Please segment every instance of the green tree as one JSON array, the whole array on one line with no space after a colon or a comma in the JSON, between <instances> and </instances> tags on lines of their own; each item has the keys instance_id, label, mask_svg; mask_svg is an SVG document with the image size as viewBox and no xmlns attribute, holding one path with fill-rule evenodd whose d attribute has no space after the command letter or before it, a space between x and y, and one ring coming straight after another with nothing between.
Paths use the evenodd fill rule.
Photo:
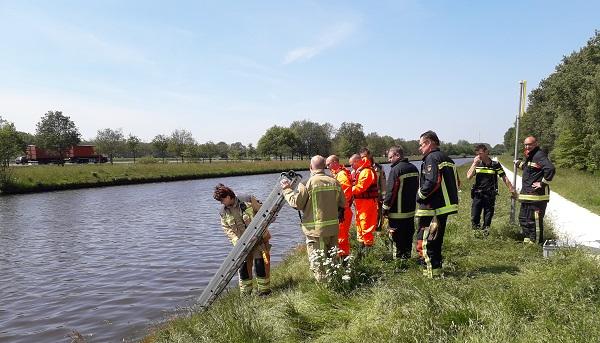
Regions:
<instances>
[{"instance_id":1,"label":"green tree","mask_svg":"<svg viewBox=\"0 0 600 343\"><path fill-rule=\"evenodd\" d=\"M190 144L186 145L183 151L183 157L187 159L189 163L190 162L192 157L197 157L199 153L198 145L195 141Z\"/></svg>"},{"instance_id":2,"label":"green tree","mask_svg":"<svg viewBox=\"0 0 600 343\"><path fill-rule=\"evenodd\" d=\"M22 153L22 142L14 125L14 124L5 120L0 115L0 192L10 184L11 180L9 165L10 160L20 153Z\"/></svg>"},{"instance_id":3,"label":"green tree","mask_svg":"<svg viewBox=\"0 0 600 343\"><path fill-rule=\"evenodd\" d=\"M126 143L130 152L132 153L133 157L133 161L135 164L136 157L140 144L140 140L137 136L133 135L130 133L126 141Z\"/></svg>"},{"instance_id":4,"label":"green tree","mask_svg":"<svg viewBox=\"0 0 600 343\"><path fill-rule=\"evenodd\" d=\"M37 124L36 129L36 142L38 146L57 156L64 162L66 151L71 146L79 144L81 136L74 122L67 116L63 115L61 111L48 111Z\"/></svg>"},{"instance_id":5,"label":"green tree","mask_svg":"<svg viewBox=\"0 0 600 343\"><path fill-rule=\"evenodd\" d=\"M20 151L21 155L25 152L28 145L35 145L35 136L29 133L18 131L17 132L18 137L19 135Z\"/></svg>"},{"instance_id":6,"label":"green tree","mask_svg":"<svg viewBox=\"0 0 600 343\"><path fill-rule=\"evenodd\" d=\"M457 155L464 155L462 156L469 155L473 155L474 151L474 144L471 143L466 140L458 140L456 144ZM489 146L487 143L488 148L489 150Z\"/></svg>"},{"instance_id":7,"label":"green tree","mask_svg":"<svg viewBox=\"0 0 600 343\"><path fill-rule=\"evenodd\" d=\"M360 148L366 146L366 140L362 125L362 124L350 122L343 122L335 134L334 141L335 150L339 156L345 157L349 157L353 154L358 152Z\"/></svg>"},{"instance_id":8,"label":"green tree","mask_svg":"<svg viewBox=\"0 0 600 343\"><path fill-rule=\"evenodd\" d=\"M591 133L584 138L584 147L589 151L586 168L592 171L600 170L600 72L597 72L595 76L594 84L592 88L588 93L588 102L589 104L586 109L586 125Z\"/></svg>"},{"instance_id":9,"label":"green tree","mask_svg":"<svg viewBox=\"0 0 600 343\"><path fill-rule=\"evenodd\" d=\"M210 141L206 142L206 143L199 145L199 153L202 158L207 158L209 161L209 163L212 163L212 159L218 156L219 152L217 146L214 142Z\"/></svg>"},{"instance_id":10,"label":"green tree","mask_svg":"<svg viewBox=\"0 0 600 343\"><path fill-rule=\"evenodd\" d=\"M507 152L503 144L496 144L495 146L491 148L490 153L493 155L501 155Z\"/></svg>"},{"instance_id":11,"label":"green tree","mask_svg":"<svg viewBox=\"0 0 600 343\"><path fill-rule=\"evenodd\" d=\"M390 147L395 145L395 139L392 137L388 135L382 136L383 144L385 147L385 148L382 154L383 154L384 157L387 157L387 152Z\"/></svg>"},{"instance_id":12,"label":"green tree","mask_svg":"<svg viewBox=\"0 0 600 343\"><path fill-rule=\"evenodd\" d=\"M459 153L459 151L456 145L450 142L440 142L440 150L444 151L446 154L451 155L458 155Z\"/></svg>"},{"instance_id":13,"label":"green tree","mask_svg":"<svg viewBox=\"0 0 600 343\"><path fill-rule=\"evenodd\" d=\"M226 159L228 158L229 150L229 145L225 142L221 141L216 144L216 148L218 153L218 156L222 159Z\"/></svg>"},{"instance_id":14,"label":"green tree","mask_svg":"<svg viewBox=\"0 0 600 343\"><path fill-rule=\"evenodd\" d=\"M514 155L515 141L515 126L511 127L505 132L503 140L503 143L505 147L507 152L512 156Z\"/></svg>"},{"instance_id":15,"label":"green tree","mask_svg":"<svg viewBox=\"0 0 600 343\"><path fill-rule=\"evenodd\" d=\"M162 158L164 164L165 162L166 154L168 149L169 143L169 138L164 135L160 134L156 136L155 136L152 141L151 143L154 149L158 154L158 156Z\"/></svg>"},{"instance_id":16,"label":"green tree","mask_svg":"<svg viewBox=\"0 0 600 343\"><path fill-rule=\"evenodd\" d=\"M186 150L189 150L189 147L194 145L195 141L192 135L192 133L184 129L176 130L172 132L169 142L169 150L175 154L176 156L181 157L181 161L183 164Z\"/></svg>"},{"instance_id":17,"label":"green tree","mask_svg":"<svg viewBox=\"0 0 600 343\"><path fill-rule=\"evenodd\" d=\"M529 105L526 112L521 119L519 142L529 135L535 136L543 149L548 150L556 165L594 171L600 167L600 157L598 152L600 133L599 97L600 93L600 32L596 31L594 36L588 41L586 46L564 58L556 67L555 71L545 79L541 81L539 87L533 90L529 96ZM514 140L514 133L506 132L504 144L511 152L515 145L509 141L511 135Z\"/></svg>"},{"instance_id":18,"label":"green tree","mask_svg":"<svg viewBox=\"0 0 600 343\"><path fill-rule=\"evenodd\" d=\"M257 150L253 145L252 143L249 143L247 146L246 154L247 158L254 159L256 158L257 154Z\"/></svg>"},{"instance_id":19,"label":"green tree","mask_svg":"<svg viewBox=\"0 0 600 343\"><path fill-rule=\"evenodd\" d=\"M412 156L416 156L420 155L420 153L418 149L419 147L419 141L417 140L411 140L407 141L403 139L395 139L395 144L403 147L405 154L406 157Z\"/></svg>"},{"instance_id":20,"label":"green tree","mask_svg":"<svg viewBox=\"0 0 600 343\"><path fill-rule=\"evenodd\" d=\"M332 142L331 135L332 129L331 124L324 124L322 125L318 123L305 120L300 121L293 121L289 128L294 132L298 139L298 145L295 150L301 159L305 156L313 156L318 154L324 156L330 155Z\"/></svg>"},{"instance_id":21,"label":"green tree","mask_svg":"<svg viewBox=\"0 0 600 343\"><path fill-rule=\"evenodd\" d=\"M295 147L296 149L299 145L299 139L291 129L278 126L273 126L267 130L263 136L259 140L257 147L258 151L264 156L275 156L282 160L283 160L283 156L293 156Z\"/></svg>"},{"instance_id":22,"label":"green tree","mask_svg":"<svg viewBox=\"0 0 600 343\"><path fill-rule=\"evenodd\" d=\"M246 150L247 148L240 142L234 142L236 143L232 143L229 147L229 156L234 159L238 160L245 156L246 154Z\"/></svg>"},{"instance_id":23,"label":"green tree","mask_svg":"<svg viewBox=\"0 0 600 343\"><path fill-rule=\"evenodd\" d=\"M386 152L390 145L388 145L389 141L386 141L383 137L379 136L377 132L371 132L365 137L366 145L369 149L374 157L378 157L385 156Z\"/></svg>"},{"instance_id":24,"label":"green tree","mask_svg":"<svg viewBox=\"0 0 600 343\"><path fill-rule=\"evenodd\" d=\"M98 130L96 137L94 141L97 147L98 151L107 155L108 155L111 165L113 162L114 156L122 150L125 143L124 135L121 129L115 130L108 128L102 130Z\"/></svg>"},{"instance_id":25,"label":"green tree","mask_svg":"<svg viewBox=\"0 0 600 343\"><path fill-rule=\"evenodd\" d=\"M23 152L22 146L23 142L13 123L5 120L0 116L0 171L4 171L9 166L9 162L15 157Z\"/></svg>"}]
</instances>

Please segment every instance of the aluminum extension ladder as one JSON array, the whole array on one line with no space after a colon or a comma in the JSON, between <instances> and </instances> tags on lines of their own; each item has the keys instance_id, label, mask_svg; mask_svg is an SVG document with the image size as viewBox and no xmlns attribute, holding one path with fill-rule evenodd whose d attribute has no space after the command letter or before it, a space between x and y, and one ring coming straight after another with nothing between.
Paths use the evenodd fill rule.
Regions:
<instances>
[{"instance_id":1,"label":"aluminum extension ladder","mask_svg":"<svg viewBox=\"0 0 600 343\"><path fill-rule=\"evenodd\" d=\"M199 298L197 304L201 309L206 310L225 288L239 269L246 258L256 244L258 240L264 233L268 225L272 223L281 209L285 200L279 182L284 177L291 181L291 188L295 189L301 179L301 175L293 171L281 173L280 178L268 197L263 203L260 209L248 226L209 283Z\"/></svg>"}]
</instances>

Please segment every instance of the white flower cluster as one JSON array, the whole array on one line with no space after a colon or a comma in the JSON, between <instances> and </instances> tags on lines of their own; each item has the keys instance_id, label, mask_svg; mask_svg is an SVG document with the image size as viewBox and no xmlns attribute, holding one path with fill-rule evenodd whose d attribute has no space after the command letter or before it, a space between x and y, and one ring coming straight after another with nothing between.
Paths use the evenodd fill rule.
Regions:
<instances>
[{"instance_id":1,"label":"white flower cluster","mask_svg":"<svg viewBox=\"0 0 600 343\"><path fill-rule=\"evenodd\" d=\"M316 272L322 276L327 285L333 288L345 288L345 286L351 282L353 270L352 267L353 255L347 256L342 260L339 256L340 250L336 247L334 247L327 252L320 249L315 250L310 254L309 258L312 268L316 269Z\"/></svg>"}]
</instances>

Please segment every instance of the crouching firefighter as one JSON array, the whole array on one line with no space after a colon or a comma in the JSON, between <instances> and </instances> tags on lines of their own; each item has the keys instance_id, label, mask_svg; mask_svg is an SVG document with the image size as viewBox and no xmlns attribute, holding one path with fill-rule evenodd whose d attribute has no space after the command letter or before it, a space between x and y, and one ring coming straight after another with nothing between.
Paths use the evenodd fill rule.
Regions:
<instances>
[{"instance_id":1,"label":"crouching firefighter","mask_svg":"<svg viewBox=\"0 0 600 343\"><path fill-rule=\"evenodd\" d=\"M220 212L221 222L223 230L234 246L262 205L253 195L242 195L236 196L232 189L219 183L215 188L213 198L224 205ZM269 240L271 236L267 229L252 251L248 255L246 259L239 270L239 282L241 294L251 294L253 289L253 265L256 276L258 295L267 295L271 293L270 282L270 247Z\"/></svg>"},{"instance_id":2,"label":"crouching firefighter","mask_svg":"<svg viewBox=\"0 0 600 343\"><path fill-rule=\"evenodd\" d=\"M423 275L431 278L442 277L442 251L443 241L448 215L458 213L458 196L459 180L457 176L454 161L438 149L440 142L436 133L432 131L427 131L420 136L419 149L424 156L420 171L419 186L416 199L418 207L415 215L418 219L417 251L419 255L419 262L424 266Z\"/></svg>"}]
</instances>

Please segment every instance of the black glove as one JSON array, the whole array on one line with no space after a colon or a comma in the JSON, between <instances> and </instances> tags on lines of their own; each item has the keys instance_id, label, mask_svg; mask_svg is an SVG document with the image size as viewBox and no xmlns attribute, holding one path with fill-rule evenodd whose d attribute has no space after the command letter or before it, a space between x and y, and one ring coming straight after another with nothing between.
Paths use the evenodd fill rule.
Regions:
<instances>
[{"instance_id":1,"label":"black glove","mask_svg":"<svg viewBox=\"0 0 600 343\"><path fill-rule=\"evenodd\" d=\"M338 218L339 222L343 222L344 220L344 210L346 209L342 208L338 208Z\"/></svg>"},{"instance_id":2,"label":"black glove","mask_svg":"<svg viewBox=\"0 0 600 343\"><path fill-rule=\"evenodd\" d=\"M389 209L383 209L382 211L382 215L385 217L388 217L389 215Z\"/></svg>"}]
</instances>

